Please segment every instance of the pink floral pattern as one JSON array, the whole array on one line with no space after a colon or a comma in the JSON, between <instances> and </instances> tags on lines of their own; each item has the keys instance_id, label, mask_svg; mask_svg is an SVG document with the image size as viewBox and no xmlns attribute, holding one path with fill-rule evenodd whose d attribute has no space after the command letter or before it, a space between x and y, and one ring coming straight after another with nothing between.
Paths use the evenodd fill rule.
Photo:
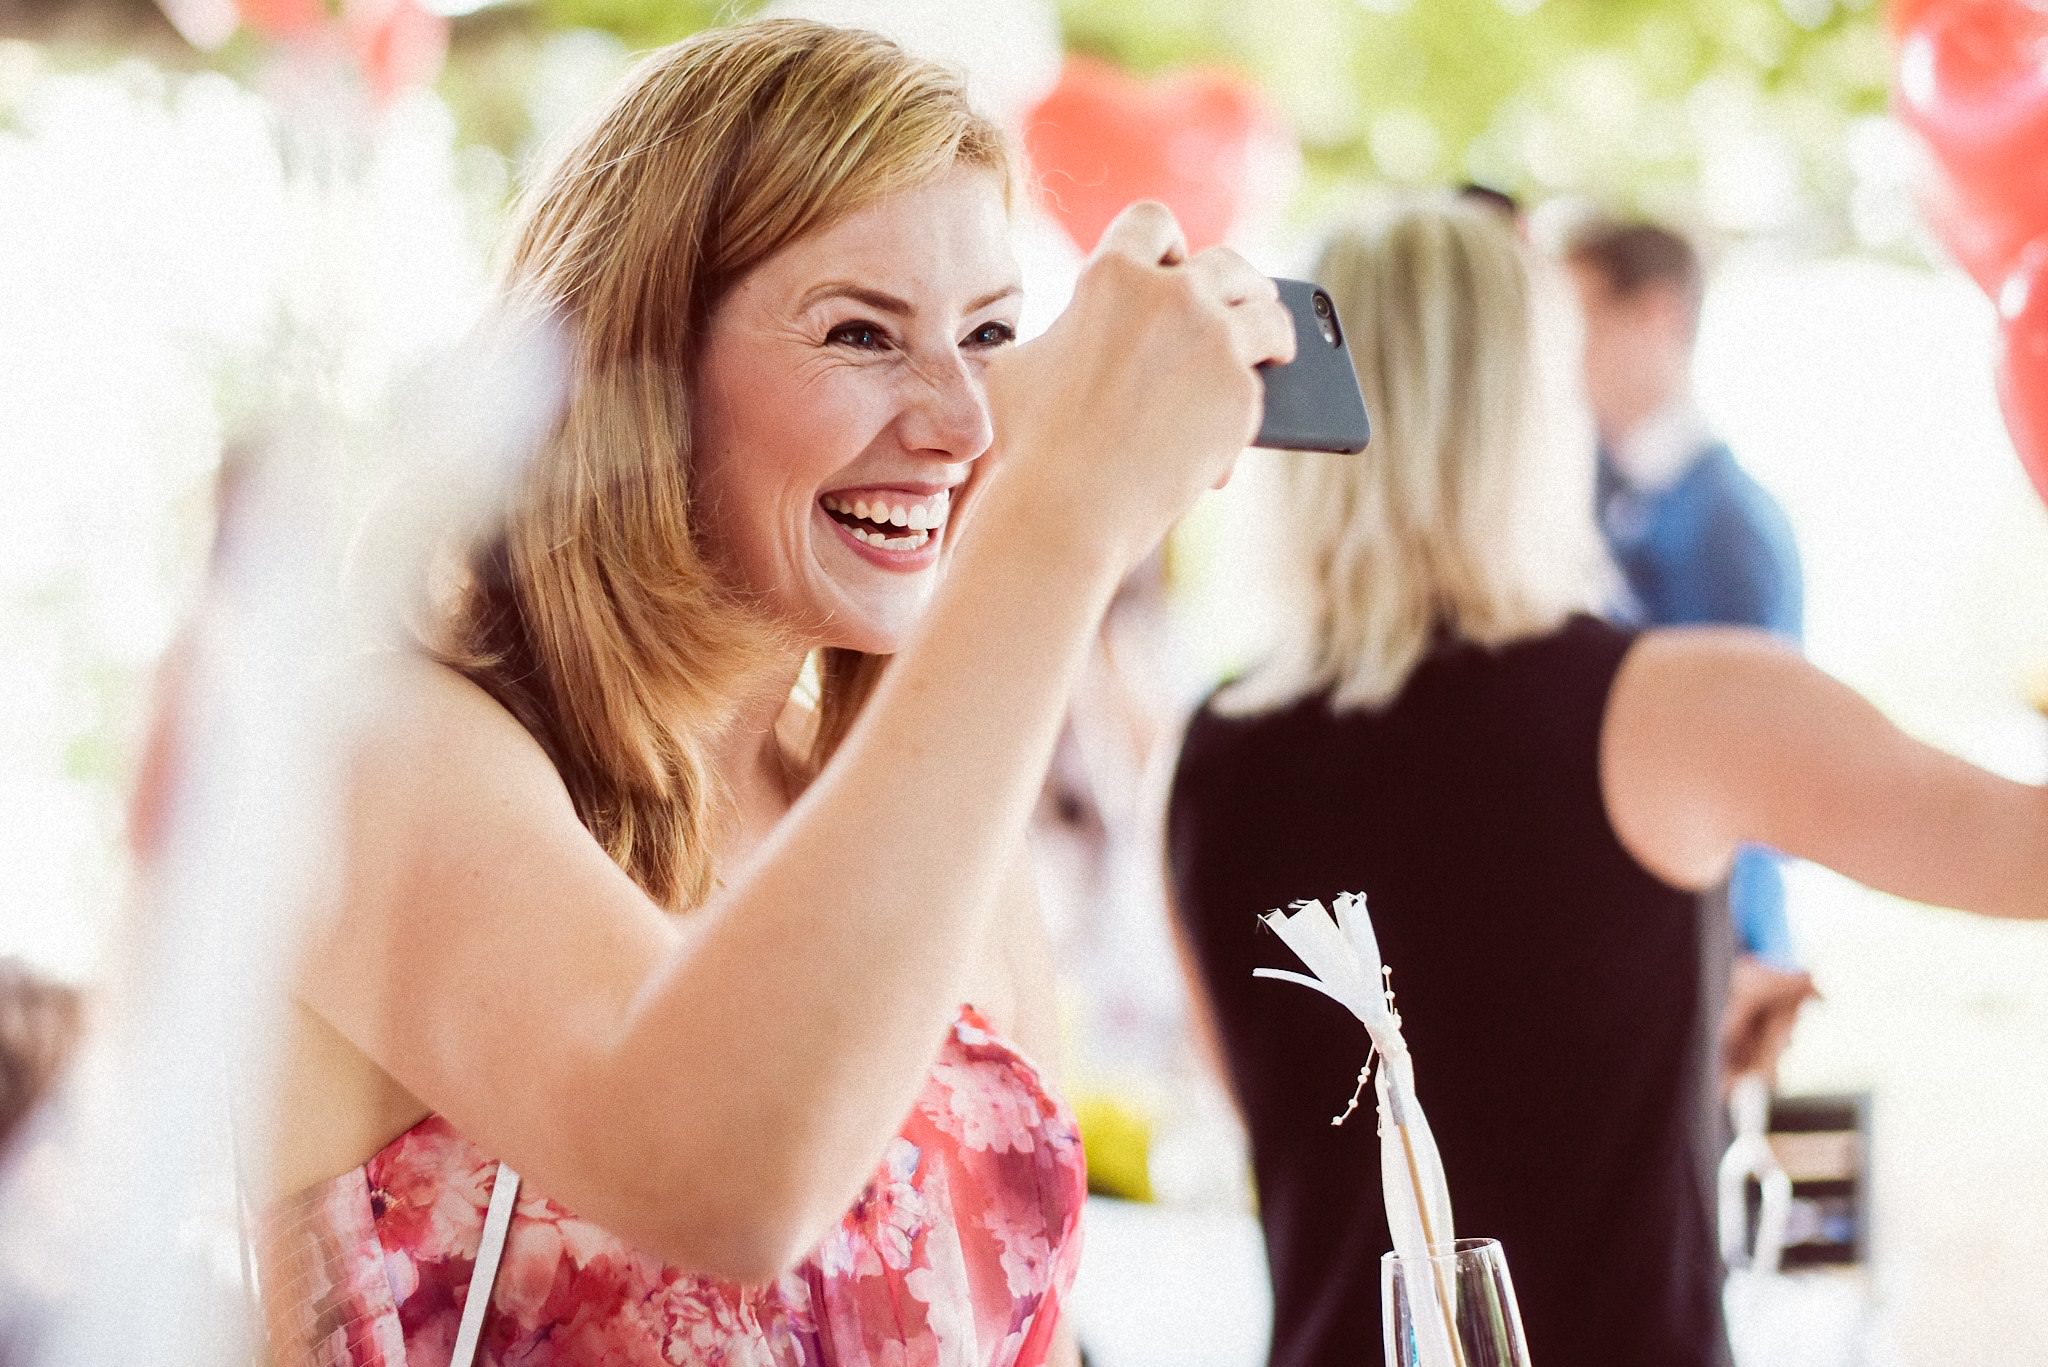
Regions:
<instances>
[{"instance_id":1,"label":"pink floral pattern","mask_svg":"<svg viewBox=\"0 0 2048 1367\"><path fill-rule=\"evenodd\" d=\"M1079 1254L1085 1167L1072 1117L1045 1089L1034 1069L972 1010L963 1007L913 1113L859 1200L805 1262L765 1287L744 1287L684 1274L644 1255L537 1193L522 1189L494 1287L478 1362L493 1367L1041 1367ZM276 1367L445 1367L451 1356L497 1163L432 1115L363 1165L267 1212L263 1230L264 1298Z\"/></svg>"}]
</instances>

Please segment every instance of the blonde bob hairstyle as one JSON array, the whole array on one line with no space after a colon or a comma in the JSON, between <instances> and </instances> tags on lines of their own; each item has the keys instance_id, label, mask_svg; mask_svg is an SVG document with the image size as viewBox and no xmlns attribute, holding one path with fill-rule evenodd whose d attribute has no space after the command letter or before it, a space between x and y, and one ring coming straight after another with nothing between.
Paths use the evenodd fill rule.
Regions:
<instances>
[{"instance_id":1,"label":"blonde bob hairstyle","mask_svg":"<svg viewBox=\"0 0 2048 1367\"><path fill-rule=\"evenodd\" d=\"M747 273L782 248L872 202L965 165L989 168L1012 194L1016 163L1000 129L970 110L960 78L874 34L797 20L769 20L711 30L651 54L632 71L618 94L533 183L518 205L503 289L513 316L547 321L568 338L568 396L560 420L489 533L469 551L446 601L423 634L427 652L487 690L537 738L563 778L579 817L616 862L659 904L677 910L701 903L715 882L711 845L727 794L706 755L757 666L792 647L712 567L691 494L694 362L718 305ZM818 662L817 735L791 770L815 770L843 736L881 662L835 649Z\"/></svg>"},{"instance_id":2,"label":"blonde bob hairstyle","mask_svg":"<svg viewBox=\"0 0 2048 1367\"><path fill-rule=\"evenodd\" d=\"M1263 665L1218 697L1223 711L1263 711L1321 693L1336 711L1381 708L1395 699L1420 661L1439 641L1458 640L1494 647L1554 630L1571 611L1594 605L1606 584L1605 559L1593 523L1592 438L1574 403L1578 342L1561 294L1494 211L1445 199L1407 200L1332 233L1313 275L1335 301L1374 424L1371 446L1361 457L1293 453L1278 458L1272 529L1283 624L1276 649Z\"/></svg>"}]
</instances>

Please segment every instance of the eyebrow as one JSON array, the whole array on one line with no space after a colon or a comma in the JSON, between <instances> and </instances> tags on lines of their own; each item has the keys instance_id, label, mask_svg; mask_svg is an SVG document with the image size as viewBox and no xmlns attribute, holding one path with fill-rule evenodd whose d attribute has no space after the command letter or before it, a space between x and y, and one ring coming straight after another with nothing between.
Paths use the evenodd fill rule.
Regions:
<instances>
[{"instance_id":1,"label":"eyebrow","mask_svg":"<svg viewBox=\"0 0 2048 1367\"><path fill-rule=\"evenodd\" d=\"M907 318L917 311L911 303L888 293L846 281L832 281L820 285L807 292L799 301L798 312L804 312L825 299L836 297L848 298L882 311ZM1013 283L986 294L970 302L964 312L972 314L1014 295L1022 295L1022 285Z\"/></svg>"}]
</instances>

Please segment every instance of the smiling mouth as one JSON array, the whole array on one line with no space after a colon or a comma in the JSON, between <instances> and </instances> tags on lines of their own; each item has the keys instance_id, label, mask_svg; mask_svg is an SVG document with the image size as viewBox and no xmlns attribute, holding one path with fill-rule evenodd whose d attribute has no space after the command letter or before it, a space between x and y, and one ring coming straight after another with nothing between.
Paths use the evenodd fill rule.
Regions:
<instances>
[{"instance_id":1,"label":"smiling mouth","mask_svg":"<svg viewBox=\"0 0 2048 1367\"><path fill-rule=\"evenodd\" d=\"M950 512L950 494L943 492L925 497L890 495L880 492L856 496L826 495L819 502L828 515L863 543L884 551L905 552L921 549L938 535Z\"/></svg>"}]
</instances>

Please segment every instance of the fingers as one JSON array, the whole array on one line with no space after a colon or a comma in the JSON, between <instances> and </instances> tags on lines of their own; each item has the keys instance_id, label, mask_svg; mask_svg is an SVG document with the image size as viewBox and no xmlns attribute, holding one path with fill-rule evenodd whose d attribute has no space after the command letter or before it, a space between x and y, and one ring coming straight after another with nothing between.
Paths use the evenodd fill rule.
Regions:
<instances>
[{"instance_id":1,"label":"fingers","mask_svg":"<svg viewBox=\"0 0 2048 1367\"><path fill-rule=\"evenodd\" d=\"M1802 1004L1818 995L1810 975L1800 972L1775 969L1750 956L1742 956L1735 965L1722 1040L1724 1070L1729 1076L1753 1071L1771 1073L1792 1038Z\"/></svg>"},{"instance_id":2,"label":"fingers","mask_svg":"<svg viewBox=\"0 0 2048 1367\"><path fill-rule=\"evenodd\" d=\"M1188 262L1188 270L1210 294L1228 303L1246 303L1255 299L1278 299L1281 289L1258 271L1256 266L1226 246L1213 246Z\"/></svg>"},{"instance_id":3,"label":"fingers","mask_svg":"<svg viewBox=\"0 0 2048 1367\"><path fill-rule=\"evenodd\" d=\"M1277 285L1237 253L1217 246L1190 258L1184 234L1171 211L1155 201L1137 201L1121 212L1105 232L1093 255L1094 275L1113 260L1148 268L1185 267L1184 281L1199 298L1220 309L1228 328L1233 353L1247 369L1266 363L1284 364L1294 359L1296 344L1293 322L1278 298Z\"/></svg>"},{"instance_id":4,"label":"fingers","mask_svg":"<svg viewBox=\"0 0 2048 1367\"><path fill-rule=\"evenodd\" d=\"M1271 362L1283 365L1295 356L1296 340L1292 319L1280 301L1276 284L1234 251L1220 247L1205 250L1190 261L1190 271L1206 294L1228 307L1236 353L1247 367Z\"/></svg>"},{"instance_id":5,"label":"fingers","mask_svg":"<svg viewBox=\"0 0 2048 1367\"><path fill-rule=\"evenodd\" d=\"M1255 268L1238 253L1226 247L1212 247L1196 255L1189 263L1190 272L1200 280L1207 291L1227 304L1236 305L1255 300L1277 300L1276 283Z\"/></svg>"},{"instance_id":6,"label":"fingers","mask_svg":"<svg viewBox=\"0 0 2048 1367\"><path fill-rule=\"evenodd\" d=\"M1146 199L1127 206L1106 229L1095 250L1095 256L1121 255L1148 266L1183 264L1188 258L1187 242L1176 218L1166 206Z\"/></svg>"},{"instance_id":7,"label":"fingers","mask_svg":"<svg viewBox=\"0 0 2048 1367\"><path fill-rule=\"evenodd\" d=\"M1293 361L1297 353L1297 338L1292 317L1284 306L1276 298L1268 301L1248 301L1232 311L1243 316L1243 333L1241 354L1253 366L1269 363L1283 365Z\"/></svg>"},{"instance_id":8,"label":"fingers","mask_svg":"<svg viewBox=\"0 0 2048 1367\"><path fill-rule=\"evenodd\" d=\"M1773 1067L1789 1045L1795 1030L1798 1018L1798 1008L1796 1004L1773 1013L1764 1023L1760 1048L1766 1062Z\"/></svg>"}]
</instances>

